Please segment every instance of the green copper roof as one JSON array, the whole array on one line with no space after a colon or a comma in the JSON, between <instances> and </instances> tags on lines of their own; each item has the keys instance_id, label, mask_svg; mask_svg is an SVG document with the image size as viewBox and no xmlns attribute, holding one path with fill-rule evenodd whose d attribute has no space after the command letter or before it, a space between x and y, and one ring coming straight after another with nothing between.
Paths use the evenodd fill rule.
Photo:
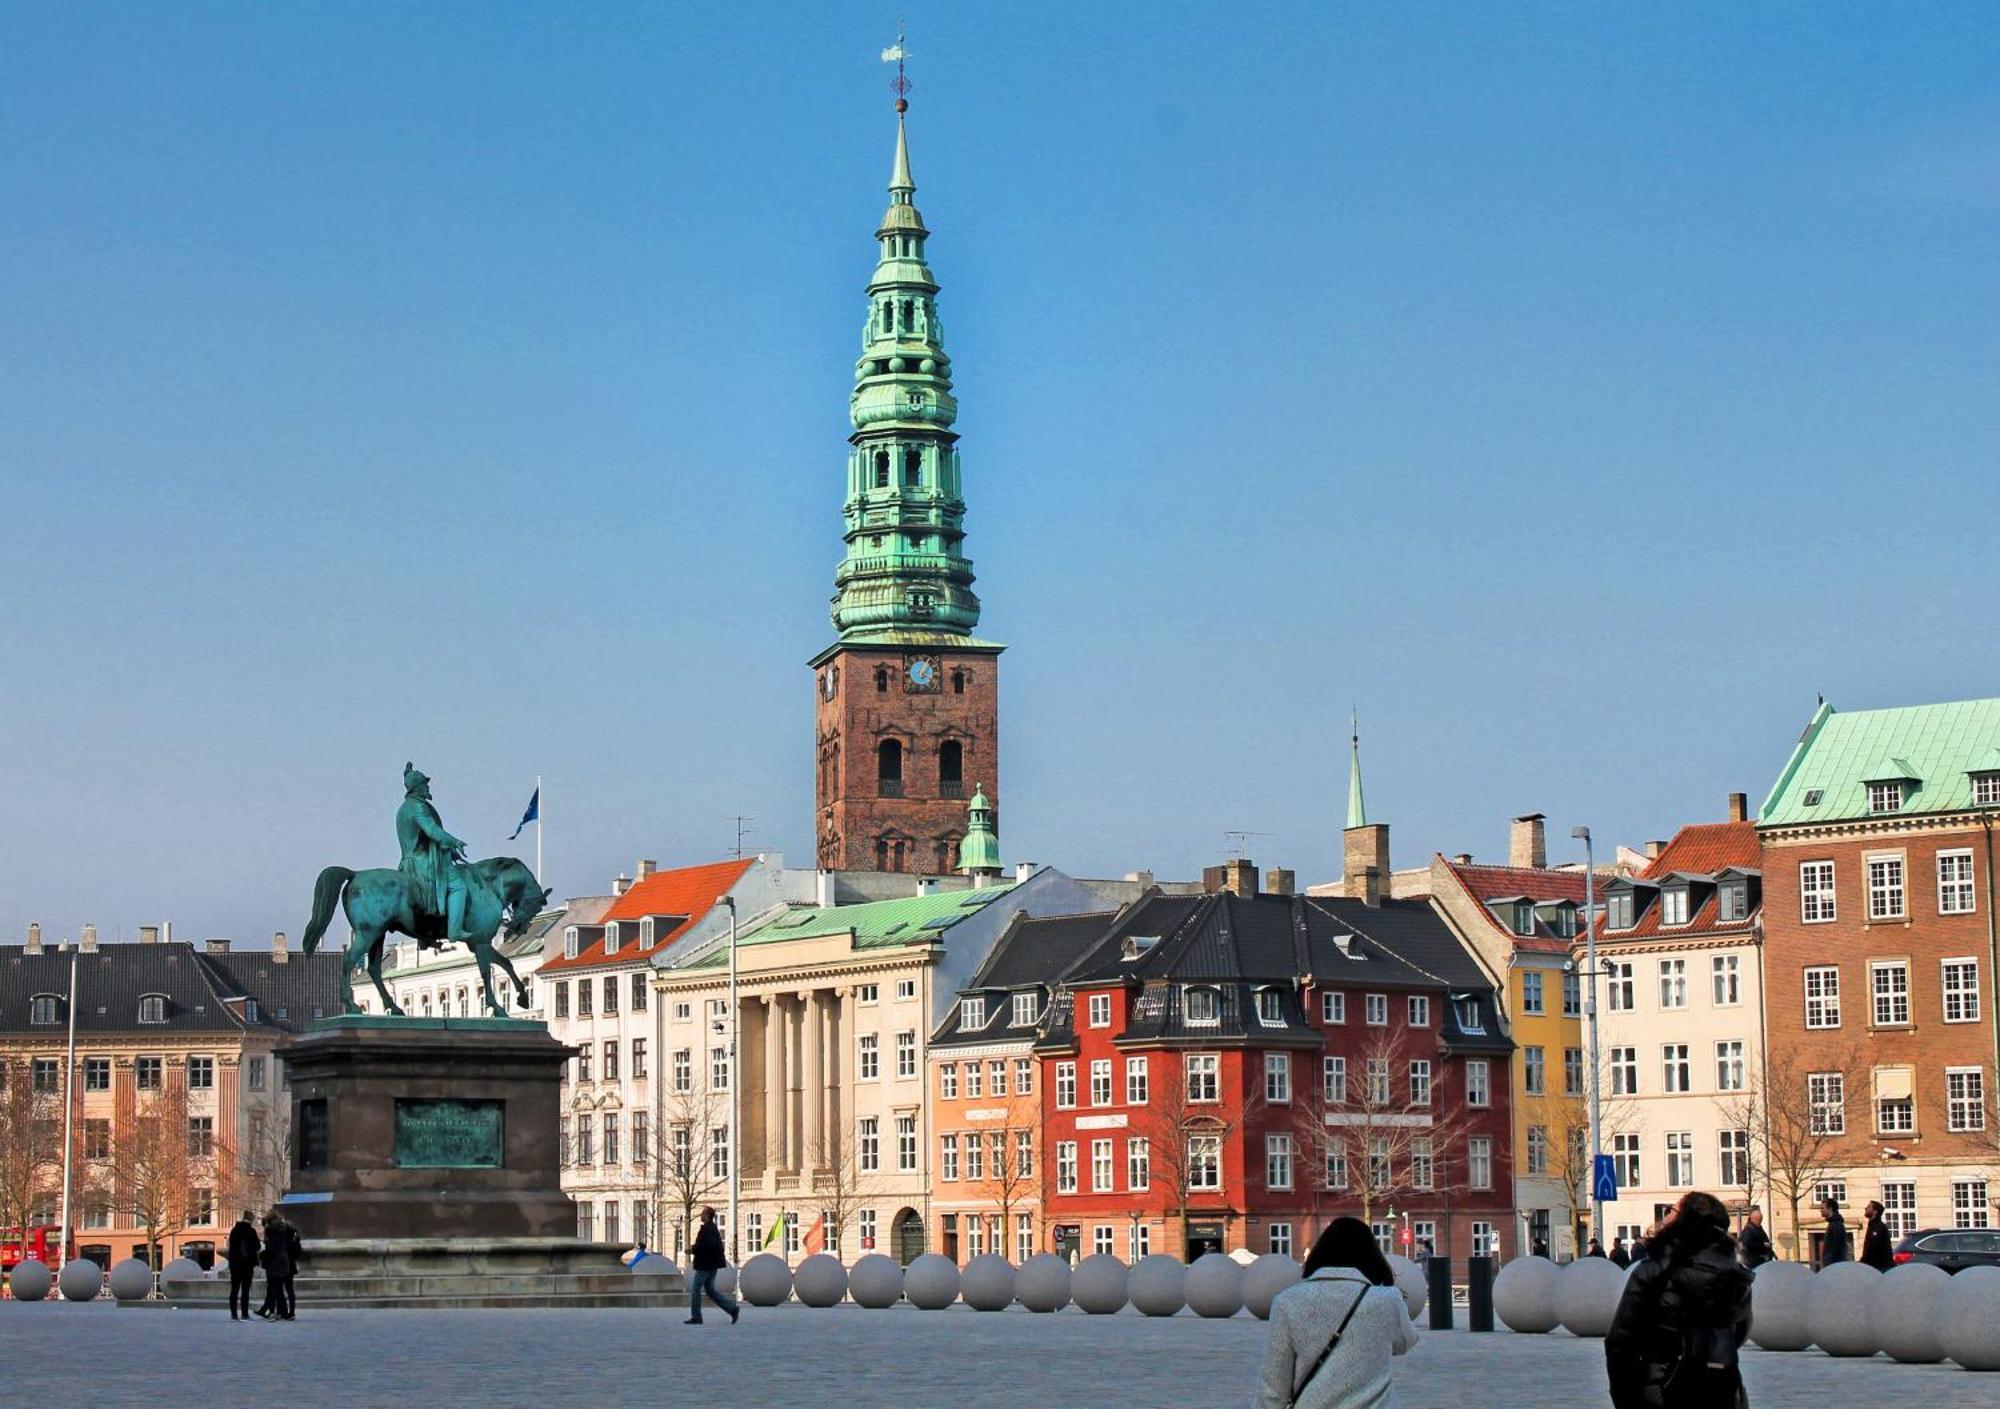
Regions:
<instances>
[{"instance_id":1,"label":"green copper roof","mask_svg":"<svg viewBox=\"0 0 2000 1409\"><path fill-rule=\"evenodd\" d=\"M1907 779L1903 804L1894 815L1920 815L1964 810L1973 807L1971 774L2000 768L2000 698L1843 713L1822 701L1762 806L1758 825L1768 827L1869 818L1867 783Z\"/></svg>"},{"instance_id":2,"label":"green copper roof","mask_svg":"<svg viewBox=\"0 0 2000 1409\"><path fill-rule=\"evenodd\" d=\"M1367 826L1358 748L1358 712L1351 720L1351 748L1350 781L1346 828L1351 829Z\"/></svg>"},{"instance_id":3,"label":"green copper roof","mask_svg":"<svg viewBox=\"0 0 2000 1409\"><path fill-rule=\"evenodd\" d=\"M855 950L895 947L928 940L1012 890L1012 884L969 890L942 891L929 895L830 907L798 906L753 930L739 934L738 947L852 934ZM726 940L684 967L701 969L727 965Z\"/></svg>"},{"instance_id":4,"label":"green copper roof","mask_svg":"<svg viewBox=\"0 0 2000 1409\"><path fill-rule=\"evenodd\" d=\"M1001 869L1000 851L997 836L992 825L991 803L983 791L983 784L976 784L974 794L967 807L967 830L959 845L959 869L962 873L997 872Z\"/></svg>"},{"instance_id":5,"label":"green copper roof","mask_svg":"<svg viewBox=\"0 0 2000 1409\"><path fill-rule=\"evenodd\" d=\"M965 506L955 432L956 404L936 301L938 285L926 261L927 229L914 203L906 126L899 115L888 208L877 231L878 262L867 289L869 303L850 407L852 430L843 510L845 554L836 571L830 614L844 644L873 639L886 632L917 632L920 644L964 644L980 618L971 562L963 552Z\"/></svg>"}]
</instances>

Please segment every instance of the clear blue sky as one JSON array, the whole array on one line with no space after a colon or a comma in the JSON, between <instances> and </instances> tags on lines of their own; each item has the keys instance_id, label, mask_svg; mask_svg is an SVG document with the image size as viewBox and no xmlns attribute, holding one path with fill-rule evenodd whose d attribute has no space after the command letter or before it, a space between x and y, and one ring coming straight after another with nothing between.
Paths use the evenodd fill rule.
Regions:
<instances>
[{"instance_id":1,"label":"clear blue sky","mask_svg":"<svg viewBox=\"0 0 2000 1409\"><path fill-rule=\"evenodd\" d=\"M1438 850L1501 854L1512 812L1633 842L1720 814L1729 789L1763 794L1821 690L1841 708L1997 694L1993 591L2000 441L2000 9L1968 4L910 5L913 156L956 370L984 633L1004 642L1004 852L1086 873L1191 873L1247 828L1256 858L1320 880L1337 866L1349 705L1361 707L1369 800L1404 865ZM0 936L173 919L181 935L298 933L321 864L388 865L404 758L434 774L445 819L482 854L500 850L537 772L547 775L551 879L560 892L598 890L641 855L680 864L726 853L734 812L757 816L751 843L810 859L810 654L827 641L850 380L894 133L884 67L895 5L13 5L0 19Z\"/></svg>"}]
</instances>

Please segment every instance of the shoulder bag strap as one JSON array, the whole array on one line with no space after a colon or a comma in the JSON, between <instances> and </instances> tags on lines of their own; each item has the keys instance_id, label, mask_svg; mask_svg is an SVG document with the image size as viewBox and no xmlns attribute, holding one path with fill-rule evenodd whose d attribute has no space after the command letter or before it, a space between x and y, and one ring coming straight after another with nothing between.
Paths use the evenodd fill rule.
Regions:
<instances>
[{"instance_id":1,"label":"shoulder bag strap","mask_svg":"<svg viewBox=\"0 0 2000 1409\"><path fill-rule=\"evenodd\" d=\"M1364 1286L1348 1309L1336 1329L1330 1341L1315 1360L1304 1378L1298 1382L1293 1392L1292 1401L1295 1406L1301 1395L1338 1346L1347 1328L1372 1286Z\"/></svg>"}]
</instances>

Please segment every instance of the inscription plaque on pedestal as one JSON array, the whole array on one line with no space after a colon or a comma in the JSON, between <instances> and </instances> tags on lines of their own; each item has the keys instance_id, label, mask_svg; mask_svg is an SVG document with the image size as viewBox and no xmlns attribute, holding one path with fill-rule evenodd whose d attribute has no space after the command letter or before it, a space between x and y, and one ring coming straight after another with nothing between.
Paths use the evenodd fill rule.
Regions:
<instances>
[{"instance_id":1,"label":"inscription plaque on pedestal","mask_svg":"<svg viewBox=\"0 0 2000 1409\"><path fill-rule=\"evenodd\" d=\"M497 1100L433 1099L398 1099L395 1103L394 1162L398 1168L500 1168L504 1163L504 1102Z\"/></svg>"}]
</instances>

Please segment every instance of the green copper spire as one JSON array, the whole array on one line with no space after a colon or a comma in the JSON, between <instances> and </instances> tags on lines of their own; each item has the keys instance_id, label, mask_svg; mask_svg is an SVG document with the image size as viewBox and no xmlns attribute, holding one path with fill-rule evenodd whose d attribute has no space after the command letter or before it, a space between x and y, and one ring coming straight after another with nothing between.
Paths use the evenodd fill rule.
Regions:
<instances>
[{"instance_id":1,"label":"green copper spire","mask_svg":"<svg viewBox=\"0 0 2000 1409\"><path fill-rule=\"evenodd\" d=\"M1347 820L1346 826L1349 830L1367 826L1358 743L1358 710L1351 718L1351 757Z\"/></svg>"},{"instance_id":2,"label":"green copper spire","mask_svg":"<svg viewBox=\"0 0 2000 1409\"><path fill-rule=\"evenodd\" d=\"M999 874L1002 869L998 840L992 824L991 804L983 792L983 784L976 784L974 794L967 807L967 830L959 845L959 870L966 875Z\"/></svg>"},{"instance_id":3,"label":"green copper spire","mask_svg":"<svg viewBox=\"0 0 2000 1409\"><path fill-rule=\"evenodd\" d=\"M852 430L844 513L845 555L837 570L831 617L843 641L876 640L966 642L980 615L971 562L963 554L964 503L955 432L956 404L936 306L937 284L925 260L928 232L914 203L906 130L900 107L888 209L878 230L879 261L867 288L869 307L850 405Z\"/></svg>"}]
</instances>

